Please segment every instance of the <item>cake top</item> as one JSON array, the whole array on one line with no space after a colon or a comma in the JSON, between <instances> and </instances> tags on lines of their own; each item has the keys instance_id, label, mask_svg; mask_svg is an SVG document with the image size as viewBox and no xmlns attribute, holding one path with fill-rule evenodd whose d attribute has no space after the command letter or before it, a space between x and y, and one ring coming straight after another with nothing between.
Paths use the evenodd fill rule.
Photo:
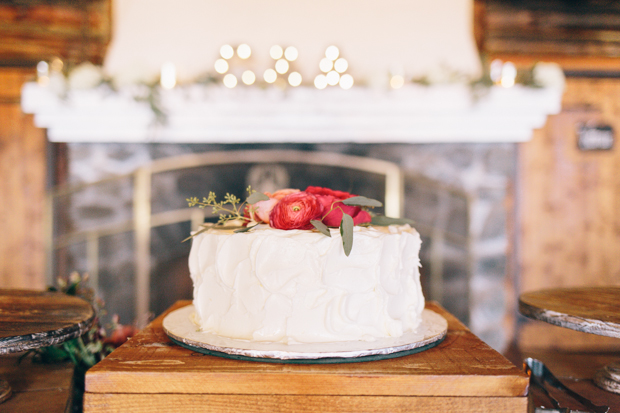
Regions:
<instances>
[{"instance_id":1,"label":"cake top","mask_svg":"<svg viewBox=\"0 0 620 413\"><path fill-rule=\"evenodd\" d=\"M244 202L234 195L227 193L223 201L217 201L216 195L212 192L201 200L196 197L187 199L190 207L195 206L202 208L211 207L214 213L221 214L216 228L238 232L247 232L259 226L268 226L280 230L294 230L317 231L331 238L332 229L338 228L342 237L344 253L349 256L353 242L354 226L379 226L413 224L411 220L399 218L392 218L374 214L370 209L382 206L380 201L328 188L310 186L303 190L289 188L279 190L273 193L265 192L257 192L248 187L248 196ZM195 232L187 239L214 227L208 225Z\"/></svg>"}]
</instances>

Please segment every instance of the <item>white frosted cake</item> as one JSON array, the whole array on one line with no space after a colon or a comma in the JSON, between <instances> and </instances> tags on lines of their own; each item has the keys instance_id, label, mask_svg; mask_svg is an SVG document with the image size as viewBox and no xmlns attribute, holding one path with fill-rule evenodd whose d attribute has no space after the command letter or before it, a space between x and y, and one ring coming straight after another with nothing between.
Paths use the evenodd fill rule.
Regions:
<instances>
[{"instance_id":1,"label":"white frosted cake","mask_svg":"<svg viewBox=\"0 0 620 413\"><path fill-rule=\"evenodd\" d=\"M330 228L331 238L316 231L274 229L267 225L261 225L248 232L240 233L213 228L194 236L189 259L189 265L194 287L195 321L202 331L240 340L294 344L361 340L372 341L380 338L397 337L419 325L424 304L419 275L419 254L421 242L419 234L408 225L383 227L354 226L354 246L349 256L345 256L340 231L336 228Z\"/></svg>"}]
</instances>

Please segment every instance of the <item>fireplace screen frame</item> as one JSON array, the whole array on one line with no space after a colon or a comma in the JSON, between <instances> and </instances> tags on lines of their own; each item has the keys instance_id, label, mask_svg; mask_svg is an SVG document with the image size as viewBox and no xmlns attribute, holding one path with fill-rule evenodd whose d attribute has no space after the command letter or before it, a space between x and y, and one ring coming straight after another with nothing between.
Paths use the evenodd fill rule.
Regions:
<instances>
[{"instance_id":1,"label":"fireplace screen frame","mask_svg":"<svg viewBox=\"0 0 620 413\"><path fill-rule=\"evenodd\" d=\"M88 184L62 187L49 192L47 206L47 236L48 242L47 255L47 282L53 285L54 271L54 254L56 250L80 243L86 243L86 264L91 283L97 291L99 283L99 242L102 237L129 232L133 232L134 252L134 314L139 317L148 313L150 308L151 264L151 229L160 226L190 221L193 230L203 223L206 217L211 216L210 211L196 208L185 208L156 213L152 213L152 181L155 174L199 167L249 163L254 164L300 164L336 167L381 175L385 182L384 205L386 215L398 218L402 216L404 205L404 177L400 166L392 162L371 158L328 152L293 150L238 150L234 151L218 151L183 155L159 159L141 167L129 174L119 175ZM71 231L55 236L54 225L54 209L55 201L99 184L122 180L129 179L133 185L133 198L131 219L107 225L103 225L85 230Z\"/></svg>"}]
</instances>

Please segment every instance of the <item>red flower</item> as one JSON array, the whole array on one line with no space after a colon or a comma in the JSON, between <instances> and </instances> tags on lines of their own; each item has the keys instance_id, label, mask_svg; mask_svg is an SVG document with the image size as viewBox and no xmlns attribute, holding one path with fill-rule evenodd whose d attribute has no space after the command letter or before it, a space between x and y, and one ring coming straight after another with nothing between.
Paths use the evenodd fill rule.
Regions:
<instances>
[{"instance_id":1,"label":"red flower","mask_svg":"<svg viewBox=\"0 0 620 413\"><path fill-rule=\"evenodd\" d=\"M347 192L342 191L334 190L327 188L312 186L308 186L304 192L310 193L316 195L324 195L331 196L339 200L342 200L356 196Z\"/></svg>"},{"instance_id":2,"label":"red flower","mask_svg":"<svg viewBox=\"0 0 620 413\"><path fill-rule=\"evenodd\" d=\"M257 202L252 205L246 205L244 212L244 216L252 221L260 223L269 223L269 217L272 210L279 201L287 195L301 191L298 189L294 189L288 188L286 189L282 189L277 191L272 194L268 192L263 193L269 197L269 200L261 201Z\"/></svg>"},{"instance_id":3,"label":"red flower","mask_svg":"<svg viewBox=\"0 0 620 413\"><path fill-rule=\"evenodd\" d=\"M314 228L310 221L314 219L321 219L323 212L323 206L319 201L316 196L305 192L296 192L286 196L280 200L271 211L269 218L271 227L284 230L299 229L305 230Z\"/></svg>"},{"instance_id":4,"label":"red flower","mask_svg":"<svg viewBox=\"0 0 620 413\"><path fill-rule=\"evenodd\" d=\"M343 212L349 214L353 219L354 225L358 225L362 223L371 222L371 217L369 213L359 207L345 205L340 201L356 196L347 192L334 190L327 188L309 186L305 191L315 194L325 211L331 211L321 221L329 227L339 227L343 216Z\"/></svg>"}]
</instances>

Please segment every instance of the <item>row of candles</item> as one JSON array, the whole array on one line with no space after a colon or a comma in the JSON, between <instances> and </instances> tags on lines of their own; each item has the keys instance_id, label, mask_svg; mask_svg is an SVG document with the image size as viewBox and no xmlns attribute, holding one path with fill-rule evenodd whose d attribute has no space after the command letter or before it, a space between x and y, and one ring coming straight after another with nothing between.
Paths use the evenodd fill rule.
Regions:
<instances>
[{"instance_id":1,"label":"row of candles","mask_svg":"<svg viewBox=\"0 0 620 413\"><path fill-rule=\"evenodd\" d=\"M354 83L353 77L346 72L349 67L348 61L340 56L340 50L334 45L328 47L318 65L321 72L314 79L313 84L318 89L339 85L343 89L350 89ZM214 62L214 69L218 74L223 75L222 82L227 88L234 88L239 84L239 80L246 85L254 85L258 79L253 70L247 69L242 72L239 79L231 71L231 67L240 64L232 59L248 60L252 53L250 46L246 44L240 44L236 49L229 45L223 45L220 49L220 57ZM278 81L296 88L302 84L302 75L293 68L299 54L298 50L292 46L284 48L278 45L270 47L270 56L274 62L274 67L265 70L262 77L267 84L273 84ZM511 87L515 85L517 70L514 64L496 59L490 63L490 76L493 83L505 87ZM41 85L46 85L49 80L49 71L61 72L64 64L61 59L55 58L49 64L42 60L37 66L38 80ZM170 62L162 64L160 75L160 86L165 89L173 89L177 83L177 73L175 65ZM392 74L389 79L389 86L393 89L400 89L406 82L405 76L398 74Z\"/></svg>"},{"instance_id":2,"label":"row of candles","mask_svg":"<svg viewBox=\"0 0 620 413\"><path fill-rule=\"evenodd\" d=\"M314 86L319 89L338 85L343 89L350 89L355 82L351 74L345 73L349 66L348 61L340 56L340 50L335 46L329 46L325 52L325 56L319 61L319 69L323 72L314 78ZM293 66L299 55L298 50L292 46L284 47L275 45L270 48L270 56L274 62L274 67L266 69L263 74L264 81L269 84L276 83L280 76L285 77L288 84L293 87L301 86L303 80L301 75L298 71L292 70ZM241 44L235 49L230 45L223 45L220 49L220 57L215 61L214 66L215 71L223 76L222 83L229 88L235 88L240 81L235 74L229 72L232 64L232 59L236 57L242 60L248 59L252 53L249 45ZM161 67L161 86L165 89L170 89L176 86L176 69L173 63L167 62ZM251 69L245 69L239 78L244 85L253 85L257 79L257 75Z\"/></svg>"}]
</instances>

